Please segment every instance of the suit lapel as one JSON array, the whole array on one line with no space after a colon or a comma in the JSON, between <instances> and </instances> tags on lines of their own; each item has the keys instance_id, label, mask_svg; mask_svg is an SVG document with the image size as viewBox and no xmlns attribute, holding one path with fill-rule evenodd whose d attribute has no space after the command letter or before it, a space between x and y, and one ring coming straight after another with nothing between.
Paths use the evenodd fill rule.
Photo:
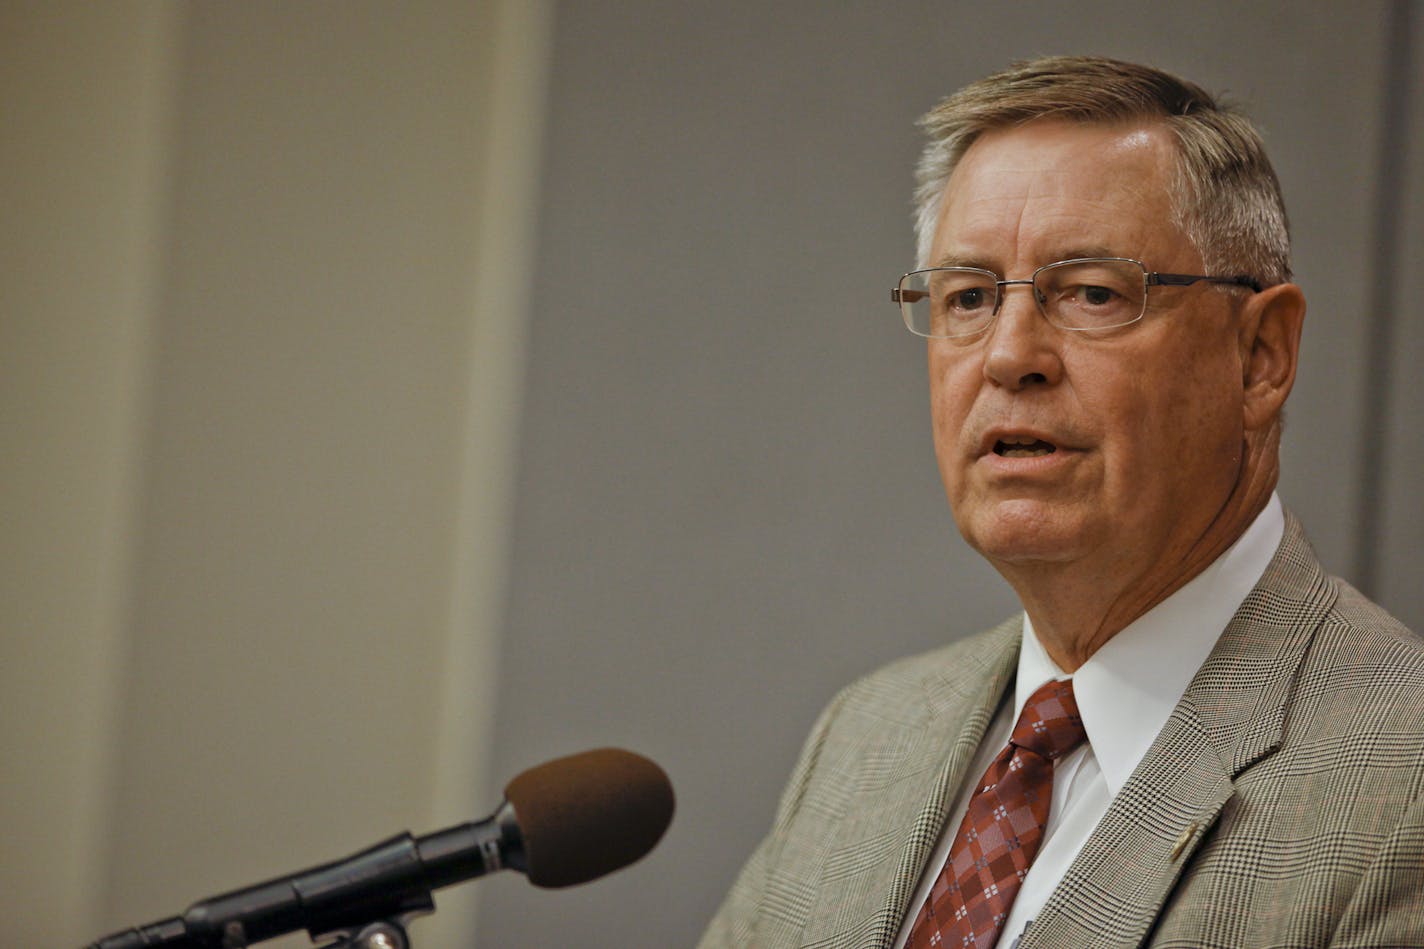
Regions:
<instances>
[{"instance_id":1,"label":"suit lapel","mask_svg":"<svg viewBox=\"0 0 1424 949\"><path fill-rule=\"evenodd\" d=\"M921 680L921 691L904 699L915 706L914 726L897 730L893 741L906 749L900 764L888 777L848 792L834 826L836 834L844 836L821 869L816 903L808 916L802 946L890 949L925 864L932 854L982 737L1013 677L1017 664L1022 621L1016 618L985 634L972 652L958 654L955 663L937 666ZM889 737L871 736L866 755L882 754Z\"/></svg>"},{"instance_id":2,"label":"suit lapel","mask_svg":"<svg viewBox=\"0 0 1424 949\"><path fill-rule=\"evenodd\" d=\"M1140 766L1124 786L1021 943L1022 949L1079 945L1137 947L1187 862L1234 792L1230 775L1197 709L1183 699Z\"/></svg>"},{"instance_id":3,"label":"suit lapel","mask_svg":"<svg viewBox=\"0 0 1424 949\"><path fill-rule=\"evenodd\" d=\"M1292 683L1315 630L1334 598L1295 518L1287 512L1285 537L1269 568L1237 612L1141 763L1121 790L1020 945L1024 949L1085 945L1097 947L1136 947L1142 945L1175 885L1234 793L1233 781L1241 772L1279 747Z\"/></svg>"}]
</instances>

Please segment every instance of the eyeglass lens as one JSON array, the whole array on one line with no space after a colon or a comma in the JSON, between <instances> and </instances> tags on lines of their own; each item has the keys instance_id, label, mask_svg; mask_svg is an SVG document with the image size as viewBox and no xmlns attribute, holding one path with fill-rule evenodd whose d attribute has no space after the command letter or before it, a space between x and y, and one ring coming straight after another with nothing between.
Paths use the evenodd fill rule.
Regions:
<instances>
[{"instance_id":1,"label":"eyeglass lens","mask_svg":"<svg viewBox=\"0 0 1424 949\"><path fill-rule=\"evenodd\" d=\"M1142 316L1145 306L1145 270L1137 261L1104 259L1065 262L1044 267L1034 275L1032 291L1041 312L1052 324L1069 329L1104 329L1132 323ZM918 335L943 338L975 335L988 327L1000 308L1000 295L1012 291L1018 284L1000 285L995 275L987 271L963 268L944 268L911 273L901 280L899 297L907 326Z\"/></svg>"}]
</instances>

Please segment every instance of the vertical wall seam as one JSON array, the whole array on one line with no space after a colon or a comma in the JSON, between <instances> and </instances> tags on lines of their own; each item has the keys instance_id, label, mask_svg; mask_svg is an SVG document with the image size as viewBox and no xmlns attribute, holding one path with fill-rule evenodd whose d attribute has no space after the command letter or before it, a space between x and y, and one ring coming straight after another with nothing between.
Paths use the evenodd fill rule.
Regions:
<instances>
[{"instance_id":1,"label":"vertical wall seam","mask_svg":"<svg viewBox=\"0 0 1424 949\"><path fill-rule=\"evenodd\" d=\"M1368 307L1360 316L1366 323L1366 351L1359 451L1361 470L1356 505L1354 581L1367 596L1378 596L1379 556L1382 543L1383 489L1388 473L1388 436L1390 425L1396 314L1400 302L1397 290L1401 218L1396 204L1404 190L1409 129L1412 64L1412 28L1413 0L1390 0L1386 17L1380 135L1371 236L1372 247Z\"/></svg>"},{"instance_id":2,"label":"vertical wall seam","mask_svg":"<svg viewBox=\"0 0 1424 949\"><path fill-rule=\"evenodd\" d=\"M551 70L552 0L500 0L492 5L493 35L486 47L488 95L479 199L469 290L469 349L464 360L466 381L450 596L435 743L437 765L432 786L432 807L437 823L466 819L487 789L499 699L499 678L523 398L529 314L529 289L533 284L547 80ZM436 944L468 946L475 940L478 891L443 897L443 913L429 924Z\"/></svg>"},{"instance_id":3,"label":"vertical wall seam","mask_svg":"<svg viewBox=\"0 0 1424 949\"><path fill-rule=\"evenodd\" d=\"M100 829L93 837L89 871L93 881L85 933L105 932L128 921L116 892L125 864L117 831L125 817L121 799L126 754L133 725L134 674L141 574L147 538L158 391L157 367L164 319L169 303L174 238L174 175L182 110L182 72L189 51L188 10L175 0L153 0L142 5L141 19L147 23L150 113L137 118L148 126L144 134L150 150L142 188L152 206L148 213L142 324L132 345L132 386L125 449L130 455L125 474L123 523L117 543L121 545L121 572L115 579L118 599L114 605L115 649L110 658L110 691L102 705L107 715L104 757L92 819Z\"/></svg>"}]
</instances>

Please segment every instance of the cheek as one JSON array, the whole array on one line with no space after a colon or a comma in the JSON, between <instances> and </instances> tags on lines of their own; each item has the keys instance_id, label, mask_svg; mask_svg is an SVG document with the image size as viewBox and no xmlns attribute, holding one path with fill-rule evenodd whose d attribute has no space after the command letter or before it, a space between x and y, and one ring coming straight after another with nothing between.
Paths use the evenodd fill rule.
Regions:
<instances>
[{"instance_id":1,"label":"cheek","mask_svg":"<svg viewBox=\"0 0 1424 949\"><path fill-rule=\"evenodd\" d=\"M1122 481L1131 481L1133 491L1149 494L1154 482L1170 494L1199 493L1208 484L1231 475L1239 458L1242 435L1239 380L1225 360L1206 365L1185 356L1171 368L1159 365L1157 374L1142 374L1116 397L1110 410L1117 460L1109 469Z\"/></svg>"},{"instance_id":2,"label":"cheek","mask_svg":"<svg viewBox=\"0 0 1424 949\"><path fill-rule=\"evenodd\" d=\"M950 456L960 450L959 438L977 393L979 374L972 360L936 352L937 346L931 343L929 361L930 399L933 433L936 451L943 466Z\"/></svg>"}]
</instances>

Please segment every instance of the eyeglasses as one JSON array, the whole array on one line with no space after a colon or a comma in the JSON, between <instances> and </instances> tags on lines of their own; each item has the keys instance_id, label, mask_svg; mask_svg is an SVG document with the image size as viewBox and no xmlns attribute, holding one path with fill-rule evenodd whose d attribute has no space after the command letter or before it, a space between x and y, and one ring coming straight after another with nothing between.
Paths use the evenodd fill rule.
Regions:
<instances>
[{"instance_id":1,"label":"eyeglasses","mask_svg":"<svg viewBox=\"0 0 1424 949\"><path fill-rule=\"evenodd\" d=\"M1149 286L1186 286L1202 281L1262 290L1260 283L1249 276L1210 276L1149 272L1143 262L1126 258L1081 258L1052 263L1037 269L1029 280L1001 280L993 271L964 267L933 268L905 274L891 293L891 301L899 304L907 329L920 336L931 338L963 338L983 333L998 315L1004 299L1003 288L1020 285L1032 287L1034 299L1043 316L1054 326L1073 331L1105 330L1135 323L1144 315Z\"/></svg>"}]
</instances>

